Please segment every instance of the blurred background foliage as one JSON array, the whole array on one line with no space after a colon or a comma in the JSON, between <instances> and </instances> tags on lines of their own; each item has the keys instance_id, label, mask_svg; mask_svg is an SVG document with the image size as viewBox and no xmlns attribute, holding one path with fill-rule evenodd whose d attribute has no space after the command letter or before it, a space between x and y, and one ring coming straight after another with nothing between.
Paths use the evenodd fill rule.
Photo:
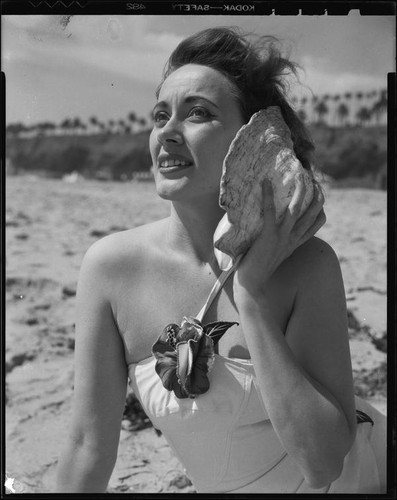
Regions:
<instances>
[{"instance_id":1,"label":"blurred background foliage","mask_svg":"<svg viewBox=\"0 0 397 500\"><path fill-rule=\"evenodd\" d=\"M124 119L112 119L105 122L93 115L85 124L80 117L66 118L59 123L44 122L29 126L19 123L9 124L6 128L6 142L7 174L33 173L49 177L60 178L73 172L87 178L126 181L136 177L150 178L151 162L149 150L150 119L139 117L131 111ZM308 127L316 146L315 157L316 168L325 180L338 187L360 187L378 189L387 189L387 90L382 90L318 96L299 98L293 95L291 103Z\"/></svg>"}]
</instances>

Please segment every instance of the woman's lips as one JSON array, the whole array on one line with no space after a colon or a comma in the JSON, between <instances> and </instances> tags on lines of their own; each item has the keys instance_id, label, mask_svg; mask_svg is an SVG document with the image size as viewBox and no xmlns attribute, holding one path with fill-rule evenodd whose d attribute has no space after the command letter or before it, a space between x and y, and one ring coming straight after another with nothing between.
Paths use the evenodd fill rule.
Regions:
<instances>
[{"instance_id":1,"label":"woman's lips","mask_svg":"<svg viewBox=\"0 0 397 500\"><path fill-rule=\"evenodd\" d=\"M159 169L158 167L159 172L164 173L168 173L177 172L181 170L183 170L192 166L193 164L192 162L188 160L176 159L166 158L168 159L163 159L159 161Z\"/></svg>"}]
</instances>

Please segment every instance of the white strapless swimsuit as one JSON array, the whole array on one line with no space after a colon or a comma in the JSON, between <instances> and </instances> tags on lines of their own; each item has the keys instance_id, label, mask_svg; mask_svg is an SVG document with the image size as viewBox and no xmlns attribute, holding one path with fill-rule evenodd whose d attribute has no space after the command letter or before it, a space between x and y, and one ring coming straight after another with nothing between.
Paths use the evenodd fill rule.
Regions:
<instances>
[{"instance_id":1,"label":"white strapless swimsuit","mask_svg":"<svg viewBox=\"0 0 397 500\"><path fill-rule=\"evenodd\" d=\"M128 365L130 385L154 427L162 431L166 439L185 468L198 493L360 493L369 494L386 492L386 417L363 400L356 398L356 407L367 414L375 422L359 424L354 445L346 457L342 474L336 481L321 489L314 489L309 486L293 460L287 454L276 434L270 421L256 382L253 366L250 360L231 358L215 355L215 362L209 374L210 386L208 391L194 399L178 399L174 394L163 387L161 380L155 371L156 360L154 356ZM213 300L230 274L231 270L222 274L215 284L207 301L197 317L201 321Z\"/></svg>"}]
</instances>

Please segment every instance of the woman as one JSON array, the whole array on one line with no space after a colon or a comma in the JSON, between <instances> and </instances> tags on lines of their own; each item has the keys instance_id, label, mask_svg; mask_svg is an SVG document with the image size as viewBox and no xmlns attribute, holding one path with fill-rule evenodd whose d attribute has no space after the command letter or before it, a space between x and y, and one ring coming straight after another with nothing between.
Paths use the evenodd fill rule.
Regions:
<instances>
[{"instance_id":1,"label":"woman","mask_svg":"<svg viewBox=\"0 0 397 500\"><path fill-rule=\"evenodd\" d=\"M115 462L128 378L154 425L160 428L186 468L198 492L353 492L373 493L383 488L370 440L380 428L367 421L357 426L347 331L347 318L343 284L338 259L326 243L313 237L325 220L321 190L317 190L310 206L299 219L297 215L306 191L299 183L281 224L274 223L274 208L268 201L264 207L265 229L233 271L221 274L214 255L213 234L224 213L218 203L222 162L237 131L257 111L276 104L290 128L296 154L305 168L310 168L311 145L304 128L288 104L283 91L283 76L295 67L280 56L273 39L263 38L254 46L234 29L208 29L182 41L170 58L153 112L154 125L150 140L157 193L171 202L171 217L104 238L91 247L84 258L77 293L77 314L75 394L71 436L59 465L58 491L81 492L105 492ZM202 333L202 325L226 321L228 330L217 343L215 356L211 341L200 352L202 364L188 373L182 366L187 366L189 338L209 340ZM374 421L379 416L370 406L365 408ZM265 200L271 199L271 189L265 185ZM184 316L196 318L185 320L181 330L179 326ZM186 341L175 344L182 332Z\"/></svg>"}]
</instances>

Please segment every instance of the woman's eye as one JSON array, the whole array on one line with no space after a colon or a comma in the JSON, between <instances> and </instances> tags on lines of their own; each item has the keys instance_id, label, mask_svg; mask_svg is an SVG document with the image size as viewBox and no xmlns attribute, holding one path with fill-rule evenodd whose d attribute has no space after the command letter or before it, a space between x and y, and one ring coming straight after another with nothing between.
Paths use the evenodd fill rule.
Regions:
<instances>
[{"instance_id":1,"label":"woman's eye","mask_svg":"<svg viewBox=\"0 0 397 500\"><path fill-rule=\"evenodd\" d=\"M167 114L163 111L159 111L154 114L153 119L154 123L159 124L166 122L169 118Z\"/></svg>"},{"instance_id":2,"label":"woman's eye","mask_svg":"<svg viewBox=\"0 0 397 500\"><path fill-rule=\"evenodd\" d=\"M208 119L212 117L212 115L206 108L200 107L194 107L189 113L189 117L195 117L199 118Z\"/></svg>"}]
</instances>

